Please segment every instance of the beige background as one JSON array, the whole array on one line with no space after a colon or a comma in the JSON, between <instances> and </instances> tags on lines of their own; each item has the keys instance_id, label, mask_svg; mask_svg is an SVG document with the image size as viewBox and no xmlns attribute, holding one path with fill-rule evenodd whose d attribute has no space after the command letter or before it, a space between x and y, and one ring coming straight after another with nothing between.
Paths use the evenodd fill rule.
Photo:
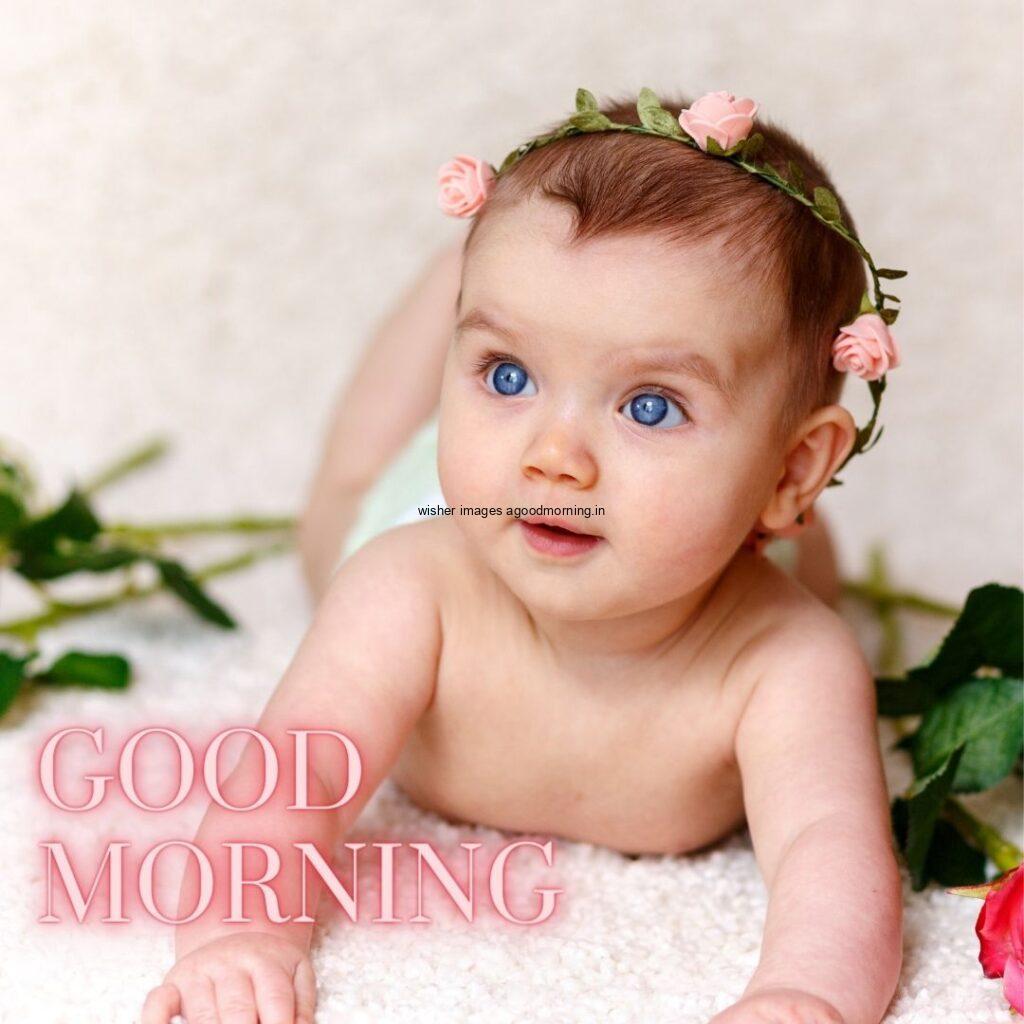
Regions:
<instances>
[{"instance_id":1,"label":"beige background","mask_svg":"<svg viewBox=\"0 0 1024 1024\"><path fill-rule=\"evenodd\" d=\"M822 502L839 525L843 569L859 573L870 540L887 539L898 580L954 601L988 579L1017 583L1021 572L1021 150L1020 9L1015 2L685 2L473 4L403 0L58 3L3 0L0 40L0 433L39 459L53 487L158 430L178 443L173 461L108 497L111 512L161 515L297 508L316 457L331 398L369 331L433 248L464 228L434 210L438 164L462 150L496 161L540 124L566 111L579 84L603 96L648 85L700 93L721 87L750 97L822 154L878 263L910 270L897 289L905 310L895 329L907 361L891 378L884 408L886 435L873 453L847 467L845 487ZM868 389L853 381L850 403L862 421Z\"/></svg>"}]
</instances>

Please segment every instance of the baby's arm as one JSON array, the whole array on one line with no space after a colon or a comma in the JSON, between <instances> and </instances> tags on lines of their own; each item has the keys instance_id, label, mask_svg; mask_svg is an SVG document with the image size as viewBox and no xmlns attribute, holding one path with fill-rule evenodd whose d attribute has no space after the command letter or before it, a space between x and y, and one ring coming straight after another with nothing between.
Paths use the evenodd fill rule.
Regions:
<instances>
[{"instance_id":1,"label":"baby's arm","mask_svg":"<svg viewBox=\"0 0 1024 1024\"><path fill-rule=\"evenodd\" d=\"M356 369L338 395L320 464L314 476L299 525L299 544L305 576L315 602L320 599L327 586L345 536L355 520L360 500L383 467L396 455L437 406L445 355L454 330L462 260L462 236L436 253L417 280L406 290L370 341Z\"/></svg>"},{"instance_id":2,"label":"baby's arm","mask_svg":"<svg viewBox=\"0 0 1024 1024\"><path fill-rule=\"evenodd\" d=\"M308 955L313 923L273 923L262 896L248 885L242 911L251 924L223 924L229 915L224 842L261 842L280 854L280 871L271 884L284 918L301 916L301 858L292 843L311 842L329 864L335 847L397 759L409 733L432 698L440 641L440 626L431 565L417 543L415 528L403 527L376 538L353 555L338 571L293 659L264 710L256 729L270 740L278 754L281 774L274 794L264 806L249 812L230 812L211 802L194 842L214 864L214 897L205 915L176 929L177 963L145 1003L142 1024L166 1024L175 1013L184 1013L189 1022L222 1021L232 1024L255 1021L258 1007L260 1024L312 1024L316 987ZM336 810L286 810L295 797L291 729L334 730L351 739L358 751L363 776L353 799ZM348 783L348 764L340 741L323 735L310 737L309 803L326 805L341 799ZM241 806L254 801L263 788L263 758L253 740L221 788L228 802ZM179 917L185 917L197 902L198 870L193 859L182 883ZM263 851L245 850L244 878L259 879L267 866ZM312 918L324 884L312 869L306 915Z\"/></svg>"},{"instance_id":3,"label":"baby's arm","mask_svg":"<svg viewBox=\"0 0 1024 1024\"><path fill-rule=\"evenodd\" d=\"M774 644L738 725L736 747L752 844L770 894L760 962L740 1001L716 1017L713 1024L747 1024L751 1022L878 1024L895 992L902 960L902 885L891 838L887 791L877 737L876 700L872 674L852 633L842 622L821 615L811 623L813 641L807 639L807 625Z\"/></svg>"}]
</instances>

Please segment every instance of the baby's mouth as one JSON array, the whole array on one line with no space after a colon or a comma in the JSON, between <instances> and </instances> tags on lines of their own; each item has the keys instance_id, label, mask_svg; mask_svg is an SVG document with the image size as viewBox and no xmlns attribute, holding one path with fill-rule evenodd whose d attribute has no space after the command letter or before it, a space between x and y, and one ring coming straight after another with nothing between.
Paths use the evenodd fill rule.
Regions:
<instances>
[{"instance_id":1,"label":"baby's mouth","mask_svg":"<svg viewBox=\"0 0 1024 1024\"><path fill-rule=\"evenodd\" d=\"M596 547L604 539L599 536L582 532L568 526L563 522L537 517L529 517L519 519L520 527L529 546L539 553L564 558L582 555Z\"/></svg>"}]
</instances>

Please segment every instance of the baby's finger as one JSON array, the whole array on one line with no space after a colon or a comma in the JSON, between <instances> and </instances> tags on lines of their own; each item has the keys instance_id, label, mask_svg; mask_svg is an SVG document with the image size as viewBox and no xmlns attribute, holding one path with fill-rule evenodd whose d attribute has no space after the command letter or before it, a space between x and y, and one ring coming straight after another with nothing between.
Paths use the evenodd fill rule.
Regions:
<instances>
[{"instance_id":1,"label":"baby's finger","mask_svg":"<svg viewBox=\"0 0 1024 1024\"><path fill-rule=\"evenodd\" d=\"M218 974L215 982L216 1004L219 1024L257 1024L257 1020L254 990L249 975L239 970Z\"/></svg>"},{"instance_id":2,"label":"baby's finger","mask_svg":"<svg viewBox=\"0 0 1024 1024\"><path fill-rule=\"evenodd\" d=\"M143 1006L141 1018L141 1024L168 1024L175 1015L181 1013L181 995L176 986L167 982L149 991Z\"/></svg>"},{"instance_id":3,"label":"baby's finger","mask_svg":"<svg viewBox=\"0 0 1024 1024\"><path fill-rule=\"evenodd\" d=\"M279 968L261 970L253 975L253 979L259 1024L294 1024L295 1016L295 993L291 977L286 970Z\"/></svg>"},{"instance_id":4,"label":"baby's finger","mask_svg":"<svg viewBox=\"0 0 1024 1024\"><path fill-rule=\"evenodd\" d=\"M208 977L192 975L181 990L181 1013L189 1024L218 1024L219 1020L212 981Z\"/></svg>"},{"instance_id":5,"label":"baby's finger","mask_svg":"<svg viewBox=\"0 0 1024 1024\"><path fill-rule=\"evenodd\" d=\"M296 997L296 1024L313 1024L317 998L315 975L309 960L305 958L299 962L295 973L294 982Z\"/></svg>"}]
</instances>

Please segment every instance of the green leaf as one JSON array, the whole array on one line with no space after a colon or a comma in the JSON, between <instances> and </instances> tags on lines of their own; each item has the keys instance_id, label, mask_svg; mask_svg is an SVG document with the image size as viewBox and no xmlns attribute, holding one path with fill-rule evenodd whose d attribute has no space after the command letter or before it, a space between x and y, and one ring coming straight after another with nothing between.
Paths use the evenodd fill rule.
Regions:
<instances>
[{"instance_id":1,"label":"green leaf","mask_svg":"<svg viewBox=\"0 0 1024 1024\"><path fill-rule=\"evenodd\" d=\"M577 112L598 111L599 107L598 103L594 95L584 88L578 88L576 92L575 101L575 107Z\"/></svg>"},{"instance_id":2,"label":"green leaf","mask_svg":"<svg viewBox=\"0 0 1024 1024\"><path fill-rule=\"evenodd\" d=\"M926 859L924 873L927 879L936 881L944 886L962 886L984 882L987 862L985 854L968 843L955 827L940 817L936 822L932 840ZM905 846L907 826L907 801L897 796L892 804L892 821L893 831L900 849Z\"/></svg>"},{"instance_id":3,"label":"green leaf","mask_svg":"<svg viewBox=\"0 0 1024 1024\"><path fill-rule=\"evenodd\" d=\"M585 111L571 116L568 123L583 132L601 131L608 128L612 123L608 117L602 113L595 111Z\"/></svg>"},{"instance_id":4,"label":"green leaf","mask_svg":"<svg viewBox=\"0 0 1024 1024\"><path fill-rule=\"evenodd\" d=\"M53 550L58 538L62 537L80 541L91 540L101 529L100 523L93 513L86 497L73 488L63 504L54 510L29 522L14 533L10 546L19 551Z\"/></svg>"},{"instance_id":5,"label":"green leaf","mask_svg":"<svg viewBox=\"0 0 1024 1024\"><path fill-rule=\"evenodd\" d=\"M908 678L919 679L939 691L971 677L978 668L989 666L999 670L1005 675L1020 679L1024 672L1024 640L1022 626L1024 619L1024 595L1020 588L990 583L970 591L959 616L932 659L928 663L914 667L907 674Z\"/></svg>"},{"instance_id":6,"label":"green leaf","mask_svg":"<svg viewBox=\"0 0 1024 1024\"><path fill-rule=\"evenodd\" d=\"M498 174L502 173L529 152L535 147L535 140L530 141L519 146L508 154L504 159L498 170Z\"/></svg>"},{"instance_id":7,"label":"green leaf","mask_svg":"<svg viewBox=\"0 0 1024 1024\"><path fill-rule=\"evenodd\" d=\"M927 882L927 860L938 816L949 792L963 751L961 746L935 772L916 780L906 794L907 809L906 836L904 846L904 854L911 874L914 891L920 891Z\"/></svg>"},{"instance_id":8,"label":"green leaf","mask_svg":"<svg viewBox=\"0 0 1024 1024\"><path fill-rule=\"evenodd\" d=\"M805 181L803 173L800 167L791 160L787 161L790 182L799 193L803 194L805 191Z\"/></svg>"},{"instance_id":9,"label":"green leaf","mask_svg":"<svg viewBox=\"0 0 1024 1024\"><path fill-rule=\"evenodd\" d=\"M765 137L759 132L755 132L752 136L743 140L743 147L740 155L741 159L747 163L751 163L754 159L761 151L765 142Z\"/></svg>"},{"instance_id":10,"label":"green leaf","mask_svg":"<svg viewBox=\"0 0 1024 1024\"><path fill-rule=\"evenodd\" d=\"M38 652L34 650L23 656L17 656L7 651L0 650L0 718L7 712L19 693L26 674L25 665L36 657Z\"/></svg>"},{"instance_id":11,"label":"green leaf","mask_svg":"<svg viewBox=\"0 0 1024 1024\"><path fill-rule=\"evenodd\" d=\"M26 470L16 462L0 456L0 536L7 536L20 527L29 519L28 507L33 488L33 483Z\"/></svg>"},{"instance_id":12,"label":"green leaf","mask_svg":"<svg viewBox=\"0 0 1024 1024\"><path fill-rule=\"evenodd\" d=\"M745 140L742 146L741 159L745 162L751 162L756 155L762 150L764 141L763 135L759 133L754 133Z\"/></svg>"},{"instance_id":13,"label":"green leaf","mask_svg":"<svg viewBox=\"0 0 1024 1024\"><path fill-rule=\"evenodd\" d=\"M1008 678L981 678L969 681L953 689L926 713L918 731L913 754L916 775L928 775L943 763L956 748L965 747L952 787L955 792L977 792L992 787L1010 772L1024 744L1024 681Z\"/></svg>"},{"instance_id":14,"label":"green leaf","mask_svg":"<svg viewBox=\"0 0 1024 1024\"><path fill-rule=\"evenodd\" d=\"M725 151L713 136L708 135L706 139L707 152L713 155L720 156L725 155ZM777 173L775 178L778 178Z\"/></svg>"},{"instance_id":15,"label":"green leaf","mask_svg":"<svg viewBox=\"0 0 1024 1024\"><path fill-rule=\"evenodd\" d=\"M50 667L31 677L40 682L59 685L77 685L98 687L110 689L123 689L129 686L131 671L129 662L119 654L77 651L70 650L54 661Z\"/></svg>"},{"instance_id":16,"label":"green leaf","mask_svg":"<svg viewBox=\"0 0 1024 1024\"><path fill-rule=\"evenodd\" d=\"M933 689L919 680L881 677L876 679L876 688L878 715L885 717L897 717L923 713L935 702L936 695Z\"/></svg>"},{"instance_id":17,"label":"green leaf","mask_svg":"<svg viewBox=\"0 0 1024 1024\"><path fill-rule=\"evenodd\" d=\"M876 268L876 273L880 278L895 279L902 278L907 276L908 271L886 268Z\"/></svg>"},{"instance_id":18,"label":"green leaf","mask_svg":"<svg viewBox=\"0 0 1024 1024\"><path fill-rule=\"evenodd\" d=\"M892 745L891 749L896 750L900 750L911 751L916 740L916 731L905 734L897 742Z\"/></svg>"},{"instance_id":19,"label":"green leaf","mask_svg":"<svg viewBox=\"0 0 1024 1024\"><path fill-rule=\"evenodd\" d=\"M27 517L24 506L16 495L0 490L0 536L7 536L24 523Z\"/></svg>"},{"instance_id":20,"label":"green leaf","mask_svg":"<svg viewBox=\"0 0 1024 1024\"><path fill-rule=\"evenodd\" d=\"M834 194L824 186L818 186L813 189L814 206L822 217L831 223L842 224L841 213L838 201Z\"/></svg>"},{"instance_id":21,"label":"green leaf","mask_svg":"<svg viewBox=\"0 0 1024 1024\"><path fill-rule=\"evenodd\" d=\"M653 91L646 87L640 90L637 105L637 113L642 125L648 129L657 133L677 137L683 137L683 131L677 118L662 107L657 97Z\"/></svg>"},{"instance_id":22,"label":"green leaf","mask_svg":"<svg viewBox=\"0 0 1024 1024\"><path fill-rule=\"evenodd\" d=\"M77 545L65 543L60 551L40 551L32 550L20 555L16 567L19 574L30 580L50 580L81 571L99 573L112 571L132 563L143 557L141 553L132 549L121 547L102 548L91 544Z\"/></svg>"},{"instance_id":23,"label":"green leaf","mask_svg":"<svg viewBox=\"0 0 1024 1024\"><path fill-rule=\"evenodd\" d=\"M167 559L154 557L151 560L158 570L164 584L203 618L225 628L236 628L236 623L226 610L205 593L198 582L180 563Z\"/></svg>"},{"instance_id":24,"label":"green leaf","mask_svg":"<svg viewBox=\"0 0 1024 1024\"><path fill-rule=\"evenodd\" d=\"M888 308L884 308L879 311L879 315L887 325L892 325L898 317L899 313L899 309Z\"/></svg>"}]
</instances>

